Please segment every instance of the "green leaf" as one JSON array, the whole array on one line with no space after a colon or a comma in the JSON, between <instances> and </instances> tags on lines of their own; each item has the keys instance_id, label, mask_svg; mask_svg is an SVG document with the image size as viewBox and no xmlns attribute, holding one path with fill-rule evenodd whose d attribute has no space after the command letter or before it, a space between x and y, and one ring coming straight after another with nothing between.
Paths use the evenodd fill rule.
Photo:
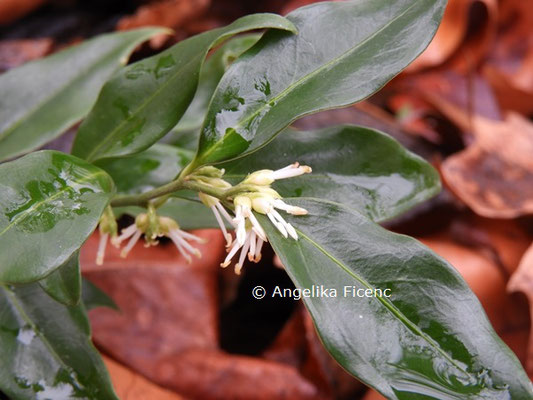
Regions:
<instances>
[{"instance_id":1,"label":"green leaf","mask_svg":"<svg viewBox=\"0 0 533 400\"><path fill-rule=\"evenodd\" d=\"M69 307L55 301L43 292L39 284L31 284L12 289L0 285L0 352L0 390L11 398L19 400L77 399L98 400L118 399L114 392L107 372L98 352L91 343L89 322L83 305Z\"/></svg>"},{"instance_id":2,"label":"green leaf","mask_svg":"<svg viewBox=\"0 0 533 400\"><path fill-rule=\"evenodd\" d=\"M128 157L101 160L96 164L106 171L113 179L116 185L117 191L122 194L138 194L150 190L167 183L175 178L183 167L191 161L193 153L187 150L183 150L170 145L156 144L150 148L138 154Z\"/></svg>"},{"instance_id":3,"label":"green leaf","mask_svg":"<svg viewBox=\"0 0 533 400\"><path fill-rule=\"evenodd\" d=\"M68 260L95 228L102 213L109 200L113 187L112 179L102 170L77 158L55 151L40 151L11 162L0 165L0 282L9 283L24 283L42 279Z\"/></svg>"},{"instance_id":4,"label":"green leaf","mask_svg":"<svg viewBox=\"0 0 533 400\"><path fill-rule=\"evenodd\" d=\"M138 44L152 36L168 31L162 28L146 28L124 32L102 35L42 59L29 63L0 75L0 156L0 161L14 157L37 148L51 140L85 116L94 102L101 87L119 66L125 64L130 54Z\"/></svg>"},{"instance_id":5,"label":"green leaf","mask_svg":"<svg viewBox=\"0 0 533 400\"><path fill-rule=\"evenodd\" d=\"M240 181L250 172L263 169L278 169L296 161L312 167L313 173L285 180L276 181L272 186L284 197L315 197L347 204L377 221L382 221L398 215L415 205L435 195L440 189L439 174L424 160L403 148L397 141L385 134L369 128L350 125L342 125L314 131L302 131L288 130L284 132L263 148L249 156L219 165L226 170L225 178L232 182Z\"/></svg>"},{"instance_id":6,"label":"green leaf","mask_svg":"<svg viewBox=\"0 0 533 400\"><path fill-rule=\"evenodd\" d=\"M227 71L214 94L201 134L200 145L194 165L218 162L234 158L245 152L250 153L271 140L273 136L301 116L322 110L345 106L361 100L373 94L417 57L428 45L437 29L447 0L360 0L352 1L318 3L295 10L286 17L298 28L298 36L278 31L267 32L255 46L241 56Z\"/></svg>"},{"instance_id":7,"label":"green leaf","mask_svg":"<svg viewBox=\"0 0 533 400\"><path fill-rule=\"evenodd\" d=\"M312 199L293 199L290 203L309 210L308 216L286 217L298 232L299 240L284 239L265 216L258 216L274 249L297 287L320 290L320 285L327 289L337 289L337 297L304 297L305 303L313 318L324 345L337 361L348 371L390 399L471 399L503 399L524 400L533 398L532 385L515 356L498 337L491 327L479 302L455 269L414 239L386 231L357 212L336 203ZM366 290L380 289L383 297L358 297L357 289L361 295Z\"/></svg>"},{"instance_id":8,"label":"green leaf","mask_svg":"<svg viewBox=\"0 0 533 400\"><path fill-rule=\"evenodd\" d=\"M261 36L257 34L251 34L233 38L225 43L212 54L206 61L203 66L201 71L197 90L194 98L180 121L163 140L166 143L170 143L178 147L196 150L198 143L200 129L205 118L210 100L220 80L227 69L235 59L257 42Z\"/></svg>"},{"instance_id":9,"label":"green leaf","mask_svg":"<svg viewBox=\"0 0 533 400\"><path fill-rule=\"evenodd\" d=\"M39 283L43 290L54 299L59 302L68 305L74 305L78 304L81 296L81 275L79 263L79 251L76 251L65 263L45 278L39 281Z\"/></svg>"},{"instance_id":10,"label":"green leaf","mask_svg":"<svg viewBox=\"0 0 533 400\"><path fill-rule=\"evenodd\" d=\"M243 17L228 26L209 31L182 41L157 55L132 64L119 71L112 79L105 84L95 105L89 115L80 128L73 147L73 154L91 161L103 158L122 156L139 152L149 147L175 126L185 112L193 98L197 88L200 71L206 55L210 48L235 34L253 29L272 28L294 31L293 25L282 17L271 14L257 14Z\"/></svg>"},{"instance_id":11,"label":"green leaf","mask_svg":"<svg viewBox=\"0 0 533 400\"><path fill-rule=\"evenodd\" d=\"M113 300L108 295L95 285L91 282L85 278L82 278L82 300L84 305L87 310L90 310L99 307L105 307L116 310L119 310L119 308Z\"/></svg>"}]
</instances>

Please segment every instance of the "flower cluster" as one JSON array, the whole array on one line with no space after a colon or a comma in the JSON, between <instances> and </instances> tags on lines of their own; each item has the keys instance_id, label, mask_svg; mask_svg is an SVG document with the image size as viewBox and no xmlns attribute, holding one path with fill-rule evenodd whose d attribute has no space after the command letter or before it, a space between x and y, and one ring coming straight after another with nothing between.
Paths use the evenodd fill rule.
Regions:
<instances>
[{"instance_id":1,"label":"flower cluster","mask_svg":"<svg viewBox=\"0 0 533 400\"><path fill-rule=\"evenodd\" d=\"M180 228L176 221L170 218L156 215L155 210L150 207L147 213L142 213L137 216L134 223L121 231L121 235L117 235L116 221L113 230L107 229L107 223L108 217L103 217L100 221L100 242L98 250L96 264L102 265L109 235L111 235L111 242L115 247L119 248L124 240L129 239L127 243L122 249L120 255L125 258L144 233L146 247L158 244L158 238L165 237L170 238L178 250L190 264L192 260L191 254L200 258L202 253L188 242L193 241L199 243L203 243L204 239L182 230Z\"/></svg>"},{"instance_id":2,"label":"flower cluster","mask_svg":"<svg viewBox=\"0 0 533 400\"><path fill-rule=\"evenodd\" d=\"M287 204L282 198L270 185L277 180L299 176L311 172L311 168L295 163L278 170L262 170L251 173L235 187L221 178L225 171L210 166L201 168L188 178L199 183L210 193L216 193L217 197L201 192L199 194L200 200L211 209L224 235L228 254L220 266L225 267L230 265L232 260L240 250L240 254L234 271L239 275L246 258L252 262L260 262L263 244L268 241L266 233L254 213L265 215L283 237L298 240L298 235L294 227L284 219L278 210L293 215L304 215L308 213L305 209ZM118 236L116 221L109 206L100 219L100 242L97 254L97 264L102 264L108 240L117 248L121 246L122 242L127 241L120 254L125 257L144 234L146 246L157 245L159 237L168 237L188 262L192 261L192 256L201 257L200 251L191 245L190 241L201 243L203 239L182 230L174 219L157 215L154 205L150 204L146 213L142 213L137 216L134 223L121 231ZM227 225L235 230L235 238L228 232Z\"/></svg>"},{"instance_id":3,"label":"flower cluster","mask_svg":"<svg viewBox=\"0 0 533 400\"><path fill-rule=\"evenodd\" d=\"M284 168L275 171L271 170L260 170L249 175L240 183L248 188L252 186L253 190L240 193L232 199L235 217L231 217L218 199L201 192L200 197L204 204L212 209L221 229L224 233L227 241L228 254L221 266L226 268L237 253L241 249L238 261L235 265L235 272L239 275L247 254L249 261L258 262L261 258L261 250L264 242L268 241L267 236L253 212L266 215L272 223L285 238L290 237L297 241L298 235L293 226L285 220L277 210L281 210L293 215L304 215L308 212L300 207L292 206L284 202L279 194L269 186L276 180L289 178L312 172L311 168L294 163ZM235 229L237 239L233 242L227 231L221 216Z\"/></svg>"}]
</instances>

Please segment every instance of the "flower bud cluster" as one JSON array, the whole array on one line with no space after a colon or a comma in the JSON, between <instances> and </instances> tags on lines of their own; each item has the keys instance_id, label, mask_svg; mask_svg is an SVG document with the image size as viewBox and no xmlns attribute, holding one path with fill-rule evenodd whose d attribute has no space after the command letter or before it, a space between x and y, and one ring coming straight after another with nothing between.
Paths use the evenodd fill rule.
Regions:
<instances>
[{"instance_id":1,"label":"flower bud cluster","mask_svg":"<svg viewBox=\"0 0 533 400\"><path fill-rule=\"evenodd\" d=\"M240 274L247 252L249 261L258 262L261 258L261 249L264 242L268 241L266 234L253 212L267 216L271 222L285 238L290 237L297 241L298 235L293 226L284 219L278 210L294 215L304 215L308 212L303 208L290 205L284 202L278 192L269 186L277 180L289 178L312 172L311 168L295 163L278 170L261 170L251 173L239 184L233 187L233 190L243 186L243 191L230 198L225 199L232 202L234 214L233 218L224 207L219 199L200 192L200 198L205 205L211 208L227 241L228 254L221 266L226 268L239 250L242 250L235 268L235 272ZM232 186L222 180L223 170L221 175L217 175L214 180L204 178L204 182L220 188ZM227 231L223 218L236 230L236 239L234 243L231 236Z\"/></svg>"}]
</instances>

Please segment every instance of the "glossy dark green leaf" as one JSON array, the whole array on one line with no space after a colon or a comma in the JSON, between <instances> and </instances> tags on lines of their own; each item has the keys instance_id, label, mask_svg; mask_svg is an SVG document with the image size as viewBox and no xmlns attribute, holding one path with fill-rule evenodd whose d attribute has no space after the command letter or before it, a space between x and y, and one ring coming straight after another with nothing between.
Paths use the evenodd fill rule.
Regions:
<instances>
[{"instance_id":1,"label":"glossy dark green leaf","mask_svg":"<svg viewBox=\"0 0 533 400\"><path fill-rule=\"evenodd\" d=\"M152 36L167 31L162 28L146 28L130 31L103 35L45 58L29 63L0 75L0 161L25 153L39 147L51 140L85 116L94 102L102 85L120 65L125 64L129 55L137 45Z\"/></svg>"},{"instance_id":2,"label":"glossy dark green leaf","mask_svg":"<svg viewBox=\"0 0 533 400\"><path fill-rule=\"evenodd\" d=\"M206 32L182 41L157 55L132 64L119 71L112 79L105 84L95 105L89 115L80 128L73 147L73 154L91 161L98 159L127 155L139 152L149 147L175 126L185 112L193 98L197 88L200 71L207 53L211 47L236 34L253 29L271 28L294 31L293 25L283 17L272 14L256 14L244 17L225 27Z\"/></svg>"},{"instance_id":3,"label":"glossy dark green leaf","mask_svg":"<svg viewBox=\"0 0 533 400\"><path fill-rule=\"evenodd\" d=\"M94 229L111 195L113 184L111 178L102 170L77 158L55 151L40 151L11 162L0 165L0 282L9 283L24 283L42 279L68 260L82 244Z\"/></svg>"},{"instance_id":4,"label":"glossy dark green leaf","mask_svg":"<svg viewBox=\"0 0 533 400\"><path fill-rule=\"evenodd\" d=\"M309 210L308 216L286 217L299 233L299 240L284 239L263 215L259 217L270 241L296 286L302 289L315 287L315 293L320 293L320 286L338 291L336 297L317 296L304 298L324 344L328 350L345 369L390 399L437 399L441 400L464 399L503 399L524 400L533 398L533 387L515 356L498 337L490 325L479 302L455 269L414 239L386 231L357 212L336 203L310 199L294 199L289 202ZM365 295L365 290L381 289L382 293L391 297L358 297L358 293Z\"/></svg>"},{"instance_id":5,"label":"glossy dark green leaf","mask_svg":"<svg viewBox=\"0 0 533 400\"><path fill-rule=\"evenodd\" d=\"M85 310L82 305L68 307L54 300L45 293L37 283L10 289L0 285L0 390L6 393L10 398L20 400L61 400L74 399L97 400L114 400L118 399L114 392L107 372L98 352L91 343L89 322Z\"/></svg>"},{"instance_id":6,"label":"glossy dark green leaf","mask_svg":"<svg viewBox=\"0 0 533 400\"><path fill-rule=\"evenodd\" d=\"M45 278L39 281L39 283L43 290L54 299L59 302L68 305L77 305L81 296L81 275L79 263L79 251L76 251L65 263Z\"/></svg>"},{"instance_id":7,"label":"glossy dark green leaf","mask_svg":"<svg viewBox=\"0 0 533 400\"><path fill-rule=\"evenodd\" d=\"M252 34L234 38L230 40L215 51L206 61L203 66L201 71L197 90L194 98L180 121L163 140L166 143L170 143L179 147L194 150L196 150L198 143L200 129L205 118L210 100L220 80L225 72L232 62L259 40L262 35Z\"/></svg>"},{"instance_id":8,"label":"glossy dark green leaf","mask_svg":"<svg viewBox=\"0 0 533 400\"><path fill-rule=\"evenodd\" d=\"M90 310L99 307L105 307L116 310L119 310L119 308L113 300L108 295L95 285L91 282L85 278L82 278L82 300L84 305L87 310Z\"/></svg>"},{"instance_id":9,"label":"glossy dark green leaf","mask_svg":"<svg viewBox=\"0 0 533 400\"><path fill-rule=\"evenodd\" d=\"M257 44L239 58L227 71L214 94L201 134L200 147L195 164L213 163L234 158L245 152L250 152L265 144L277 133L301 116L318 111L352 104L373 94L417 57L428 45L437 28L447 0L358 0L350 1L318 3L292 11L287 17L298 28L298 35L272 31L265 34Z\"/></svg>"},{"instance_id":10,"label":"glossy dark green leaf","mask_svg":"<svg viewBox=\"0 0 533 400\"><path fill-rule=\"evenodd\" d=\"M144 192L165 184L174 179L182 168L191 161L193 154L190 150L183 150L170 145L156 144L147 150L135 155L128 157L100 160L97 165L103 169L113 178L118 192L125 194L136 194Z\"/></svg>"},{"instance_id":11,"label":"glossy dark green leaf","mask_svg":"<svg viewBox=\"0 0 533 400\"><path fill-rule=\"evenodd\" d=\"M427 162L403 148L397 141L387 135L369 128L349 125L344 125L313 131L286 130L266 146L253 154L235 161L219 165L226 170L225 178L231 181L240 181L250 172L263 169L278 169L296 161L313 168L312 174L275 182L273 186L283 197L313 197L326 199L349 205L377 221L386 220L401 213L436 194L440 189L439 175Z\"/></svg>"}]
</instances>

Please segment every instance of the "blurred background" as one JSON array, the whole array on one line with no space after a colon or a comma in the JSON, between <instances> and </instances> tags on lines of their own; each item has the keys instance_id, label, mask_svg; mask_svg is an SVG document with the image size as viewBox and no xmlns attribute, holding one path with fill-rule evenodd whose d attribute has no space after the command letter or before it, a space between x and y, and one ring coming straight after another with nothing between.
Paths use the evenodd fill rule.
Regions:
<instances>
[{"instance_id":1,"label":"blurred background","mask_svg":"<svg viewBox=\"0 0 533 400\"><path fill-rule=\"evenodd\" d=\"M527 0L450 0L436 38L422 56L370 100L345 109L325 112L297 121L296 126L307 129L343 123L358 123L385 131L430 162L440 171L444 186L440 195L385 226L389 229L414 236L440 254L460 271L480 300L497 332L518 356L531 377L533 373L533 339L530 332L533 291L533 110L533 5ZM224 252L223 238L217 231L200 231L211 242L203 249L204 259L189 267L171 247L140 248L126 261L111 253L104 266L96 266L93 261L98 238L91 238L82 251L84 274L113 297L123 312L101 309L90 311L95 343L104 355L121 399L381 399L337 366L321 346L309 316L300 302L279 298L256 301L251 295L251 288L259 284L267 288L293 286L271 251L266 251L262 263L245 267L242 277L218 267ZM247 0L123 0L0 0L0 73L105 32L158 24L174 29L174 36L156 37L136 51L131 60L151 55L185 38L228 23L245 14L257 12L285 13L314 1ZM72 134L53 143L56 148L68 151Z\"/></svg>"}]
</instances>

